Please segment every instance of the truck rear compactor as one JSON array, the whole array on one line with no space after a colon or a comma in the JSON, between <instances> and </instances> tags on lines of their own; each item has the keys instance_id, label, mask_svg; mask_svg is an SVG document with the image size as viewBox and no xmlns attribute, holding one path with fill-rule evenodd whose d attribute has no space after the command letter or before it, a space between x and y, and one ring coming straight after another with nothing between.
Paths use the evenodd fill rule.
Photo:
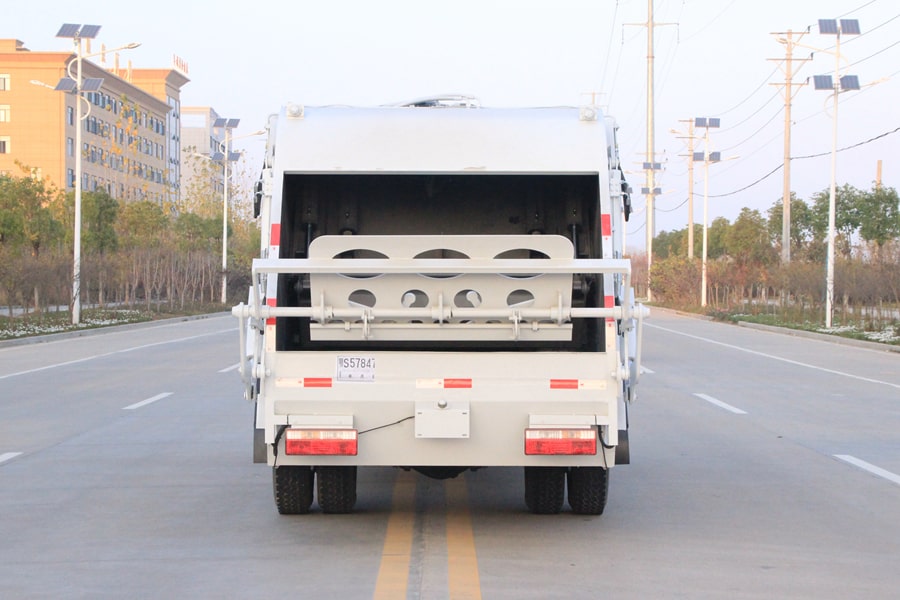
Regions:
<instances>
[{"instance_id":1,"label":"truck rear compactor","mask_svg":"<svg viewBox=\"0 0 900 600\"><path fill-rule=\"evenodd\" d=\"M255 403L254 460L272 467L275 503L280 514L307 514L316 500L323 513L348 513L356 504L358 468L385 466L413 469L429 477L446 478L477 468L523 467L525 505L534 513L559 513L567 502L576 514L601 514L606 504L610 469L629 462L627 413L640 372L641 322L647 311L633 299L630 262L620 252L631 205L616 145L616 123L594 107L484 109L473 99L456 95L374 108L288 106L269 119L266 158L255 201L262 228L261 258L254 260L248 302L232 309L240 320L241 372L246 397Z\"/></svg>"}]
</instances>

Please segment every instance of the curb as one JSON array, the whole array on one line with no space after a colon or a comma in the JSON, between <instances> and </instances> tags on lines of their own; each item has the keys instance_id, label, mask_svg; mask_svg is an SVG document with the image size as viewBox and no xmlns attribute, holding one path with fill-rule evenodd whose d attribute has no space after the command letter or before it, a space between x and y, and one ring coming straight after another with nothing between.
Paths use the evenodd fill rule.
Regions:
<instances>
[{"instance_id":1,"label":"curb","mask_svg":"<svg viewBox=\"0 0 900 600\"><path fill-rule=\"evenodd\" d=\"M24 346L75 338L93 336L108 333L141 329L162 325L212 318L231 314L229 310L221 312L179 317L118 325L103 326L87 329L18 338L6 340L0 340L0 348Z\"/></svg>"}]
</instances>

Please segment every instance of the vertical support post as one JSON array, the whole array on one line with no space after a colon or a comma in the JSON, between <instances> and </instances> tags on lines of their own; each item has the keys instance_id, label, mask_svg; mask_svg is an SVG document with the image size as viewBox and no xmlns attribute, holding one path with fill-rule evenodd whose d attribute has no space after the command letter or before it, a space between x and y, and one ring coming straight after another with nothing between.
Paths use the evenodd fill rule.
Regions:
<instances>
[{"instance_id":1,"label":"vertical support post","mask_svg":"<svg viewBox=\"0 0 900 600\"><path fill-rule=\"evenodd\" d=\"M82 100L82 40L79 36L74 39L76 54L76 76L75 101L76 105L75 114L76 133L75 138L75 178L74 193L75 199L73 265L73 283L72 324L77 326L80 322L81 309L80 290L81 236L82 202Z\"/></svg>"},{"instance_id":2,"label":"vertical support post","mask_svg":"<svg viewBox=\"0 0 900 600\"><path fill-rule=\"evenodd\" d=\"M229 160L230 150L229 137L230 129L226 127L225 130L224 165L223 222L222 261L221 301L224 305L227 301L227 247L228 225L228 198L229 176Z\"/></svg>"},{"instance_id":3,"label":"vertical support post","mask_svg":"<svg viewBox=\"0 0 900 600\"><path fill-rule=\"evenodd\" d=\"M836 186L837 144L838 114L838 92L840 85L840 29L836 36L835 63L835 73L833 85L833 116L832 139L831 168L827 241L826 276L826 303L825 328L831 328L833 324L835 237Z\"/></svg>"},{"instance_id":4,"label":"vertical support post","mask_svg":"<svg viewBox=\"0 0 900 600\"><path fill-rule=\"evenodd\" d=\"M707 273L708 245L708 202L709 168L710 159L709 150L709 127L706 127L705 135L704 164L704 193L703 216L702 249L701 288L701 307L707 307Z\"/></svg>"},{"instance_id":5,"label":"vertical support post","mask_svg":"<svg viewBox=\"0 0 900 600\"><path fill-rule=\"evenodd\" d=\"M652 264L652 244L655 232L655 173L653 166L655 159L654 131L654 31L653 0L648 0L648 17L647 26L648 30L647 55L647 136L646 161L651 166L646 172L647 188L646 223L647 279L647 300L652 302L652 294L650 282L650 276Z\"/></svg>"}]
</instances>

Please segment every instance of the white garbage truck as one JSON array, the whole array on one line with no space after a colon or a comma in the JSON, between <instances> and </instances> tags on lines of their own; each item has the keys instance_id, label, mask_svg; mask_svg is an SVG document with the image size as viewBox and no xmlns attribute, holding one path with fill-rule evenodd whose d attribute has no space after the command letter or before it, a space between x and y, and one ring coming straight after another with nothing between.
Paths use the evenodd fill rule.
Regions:
<instances>
[{"instance_id":1,"label":"white garbage truck","mask_svg":"<svg viewBox=\"0 0 900 600\"><path fill-rule=\"evenodd\" d=\"M255 403L254 460L272 467L275 504L280 514L308 514L316 501L324 513L351 513L356 502L358 468L397 467L435 478L452 478L472 468L523 467L525 506L534 513L559 513L567 503L576 514L601 514L605 508L611 467L629 462L627 405L633 400L640 369L640 324L646 310L633 299L630 262L622 256L624 223L630 214L629 194L618 155L615 122L594 106L539 108L487 108L466 96L445 96L370 108L289 104L269 119L267 151L255 202L262 229L261 256L253 262L248 302L232 309L240 320L241 372L247 399Z\"/></svg>"}]
</instances>

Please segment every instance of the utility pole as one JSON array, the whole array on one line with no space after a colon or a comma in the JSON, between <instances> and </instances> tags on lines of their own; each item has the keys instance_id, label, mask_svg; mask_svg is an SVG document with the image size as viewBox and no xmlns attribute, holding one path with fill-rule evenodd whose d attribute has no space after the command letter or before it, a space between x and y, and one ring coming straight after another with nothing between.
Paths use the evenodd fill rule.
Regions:
<instances>
[{"instance_id":1,"label":"utility pole","mask_svg":"<svg viewBox=\"0 0 900 600\"><path fill-rule=\"evenodd\" d=\"M655 232L655 196L661 193L660 188L656 187L655 171L661 169L661 164L655 161L654 84L654 28L659 25L671 25L675 23L656 23L653 16L654 0L648 0L648 20L644 23L628 24L646 27L648 32L647 39L647 136L645 159L643 163L646 179L646 187L642 188L642 192L646 197L646 219L647 283L647 301L652 300L652 293L650 287L650 274L652 263L652 243Z\"/></svg>"},{"instance_id":2,"label":"utility pole","mask_svg":"<svg viewBox=\"0 0 900 600\"><path fill-rule=\"evenodd\" d=\"M695 138L694 131L695 119L679 119L679 123L688 123L688 134L685 136L678 136L682 139L687 139L688 151L688 190L688 243L687 254L688 258L693 258L694 254L694 209L693 205L694 195L694 144Z\"/></svg>"},{"instance_id":3,"label":"utility pole","mask_svg":"<svg viewBox=\"0 0 900 600\"><path fill-rule=\"evenodd\" d=\"M781 259L785 264L790 262L791 197L791 176L790 171L791 149L791 116L792 100L797 90L793 89L796 84L798 89L806 83L793 84L793 52L794 48L806 32L800 32L796 33L789 29L787 32L776 32L771 34L777 36L776 41L785 45L786 54L784 59L779 58L769 59L780 61L785 77L784 83L775 83L769 85L783 86L783 95L785 100L784 117L784 153L783 176L783 212L782 245ZM804 62L811 60L811 58L795 59Z\"/></svg>"}]
</instances>

